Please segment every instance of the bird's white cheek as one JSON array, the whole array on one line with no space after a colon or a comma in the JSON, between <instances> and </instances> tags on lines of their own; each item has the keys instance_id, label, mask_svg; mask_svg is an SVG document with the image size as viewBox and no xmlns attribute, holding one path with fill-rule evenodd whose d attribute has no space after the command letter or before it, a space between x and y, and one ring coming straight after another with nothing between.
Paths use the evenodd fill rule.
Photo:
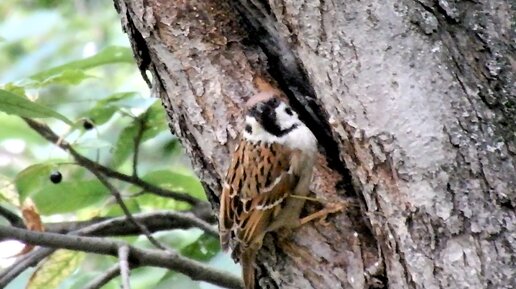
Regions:
<instances>
[{"instance_id":1,"label":"bird's white cheek","mask_svg":"<svg viewBox=\"0 0 516 289\"><path fill-rule=\"evenodd\" d=\"M299 149L307 153L315 154L317 151L317 140L313 134L306 126L302 125L295 129L291 132L287 134L285 139L284 144L294 149Z\"/></svg>"}]
</instances>

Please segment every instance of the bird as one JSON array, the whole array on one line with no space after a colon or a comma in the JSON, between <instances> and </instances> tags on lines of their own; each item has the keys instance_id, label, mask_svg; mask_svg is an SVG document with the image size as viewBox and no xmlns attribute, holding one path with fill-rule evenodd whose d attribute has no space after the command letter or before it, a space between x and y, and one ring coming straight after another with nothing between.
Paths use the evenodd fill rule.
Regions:
<instances>
[{"instance_id":1,"label":"bird","mask_svg":"<svg viewBox=\"0 0 516 289\"><path fill-rule=\"evenodd\" d=\"M233 250L232 255L239 259L242 267L242 273L245 289L255 289L255 271L254 266L257 253L261 247L265 235L270 232L293 229L309 221L335 211L331 210L322 211L304 218L299 218L308 194L318 149L318 142L311 130L301 121L298 115L276 91L260 92L248 101L242 132L232 155L229 167L226 174L220 197L219 226L221 247L225 251Z\"/></svg>"}]
</instances>

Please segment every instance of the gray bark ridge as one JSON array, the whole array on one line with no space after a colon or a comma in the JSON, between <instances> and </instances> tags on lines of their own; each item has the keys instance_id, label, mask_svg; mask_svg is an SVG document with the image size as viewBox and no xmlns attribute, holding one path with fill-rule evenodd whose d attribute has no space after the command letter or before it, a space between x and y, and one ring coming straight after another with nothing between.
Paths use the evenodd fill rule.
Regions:
<instances>
[{"instance_id":1,"label":"gray bark ridge","mask_svg":"<svg viewBox=\"0 0 516 289\"><path fill-rule=\"evenodd\" d=\"M288 244L279 245L274 234L268 237L258 259L258 283L264 288L515 288L516 206L516 102L513 11L508 1L419 0L415 1L330 1L316 0L294 1L202 1L114 0L125 30L129 36L141 71L162 101L167 111L171 129L181 140L204 184L208 196L216 212L221 181L242 122L241 114L244 102L257 91L252 80L264 75L283 90L320 142L321 153L312 190L324 198L353 198L361 207L329 219L329 226L308 225L295 232ZM317 209L309 204L307 211Z\"/></svg>"}]
</instances>

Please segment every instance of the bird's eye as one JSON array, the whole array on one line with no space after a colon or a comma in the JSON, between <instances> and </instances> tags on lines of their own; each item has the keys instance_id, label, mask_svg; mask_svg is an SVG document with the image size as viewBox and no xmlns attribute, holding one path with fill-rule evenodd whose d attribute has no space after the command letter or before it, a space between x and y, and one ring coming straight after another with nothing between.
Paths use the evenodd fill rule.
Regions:
<instances>
[{"instance_id":1,"label":"bird's eye","mask_svg":"<svg viewBox=\"0 0 516 289\"><path fill-rule=\"evenodd\" d=\"M245 127L245 131L249 133L250 135L252 133L252 129L251 125L247 124Z\"/></svg>"},{"instance_id":2,"label":"bird's eye","mask_svg":"<svg viewBox=\"0 0 516 289\"><path fill-rule=\"evenodd\" d=\"M292 110L288 107L285 108L285 113L286 113L291 116L293 115L293 114Z\"/></svg>"}]
</instances>

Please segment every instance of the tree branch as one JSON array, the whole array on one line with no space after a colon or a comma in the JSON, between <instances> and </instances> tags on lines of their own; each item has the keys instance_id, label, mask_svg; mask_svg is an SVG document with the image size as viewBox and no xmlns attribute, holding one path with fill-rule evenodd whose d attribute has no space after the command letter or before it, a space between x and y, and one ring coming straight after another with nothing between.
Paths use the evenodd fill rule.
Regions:
<instances>
[{"instance_id":1,"label":"tree branch","mask_svg":"<svg viewBox=\"0 0 516 289\"><path fill-rule=\"evenodd\" d=\"M204 202L187 194L175 192L161 188L145 181L136 176L131 176L115 171L110 168L97 163L81 155L67 142L63 140L59 141L59 136L52 131L47 125L28 118L23 118L26 123L34 130L43 137L49 141L57 145L64 150L69 152L78 164L92 171L100 172L108 177L117 179L129 183L133 184L147 191L160 196L172 198L188 203L194 206Z\"/></svg>"},{"instance_id":2,"label":"tree branch","mask_svg":"<svg viewBox=\"0 0 516 289\"><path fill-rule=\"evenodd\" d=\"M196 227L201 229L213 237L218 237L218 232L216 228L206 221L197 217L192 212L184 212L163 211L157 212L133 214L133 217L137 222L143 225L151 232L176 229L187 229ZM132 235L140 233L140 229L136 226L125 217L115 217L111 218L98 218L93 220L73 222L51 223L45 223L45 229L47 232L62 233L66 233L93 225L102 223L102 227L90 232L88 235L93 236L117 236Z\"/></svg>"},{"instance_id":3,"label":"tree branch","mask_svg":"<svg viewBox=\"0 0 516 289\"><path fill-rule=\"evenodd\" d=\"M115 264L115 265L109 268L105 273L100 275L85 286L83 289L98 289L105 285L106 284L114 278L118 276L120 272L120 268L119 264Z\"/></svg>"},{"instance_id":4,"label":"tree branch","mask_svg":"<svg viewBox=\"0 0 516 289\"><path fill-rule=\"evenodd\" d=\"M31 244L35 245L74 250L114 256L118 256L118 248L125 245L129 247L129 260L141 266L153 266L165 268L177 271L188 276L194 280L200 280L224 287L242 289L243 285L240 279L225 272L217 270L199 262L191 260L176 253L146 249L142 249L131 246L121 241L108 240L96 237L86 237L29 231L8 226L0 226L0 237L8 237Z\"/></svg>"},{"instance_id":5,"label":"tree branch","mask_svg":"<svg viewBox=\"0 0 516 289\"><path fill-rule=\"evenodd\" d=\"M124 217L99 219L91 221L59 223L55 224L45 224L47 231L52 232L67 233L70 235L91 235L98 236L119 235L136 234L141 232L138 227ZM217 236L217 231L207 223L195 217L194 213L170 212L143 213L133 216L139 221L145 224L150 224L151 229L158 230L174 229L178 228L183 229L190 228L198 223L199 227L206 227L206 232L215 237ZM11 281L28 268L34 266L56 250L52 248L40 248L24 256L15 264L0 273L0 288L4 287ZM212 215L197 212L206 219L210 219ZM9 238L9 236L4 237L0 237L0 240Z\"/></svg>"},{"instance_id":6,"label":"tree branch","mask_svg":"<svg viewBox=\"0 0 516 289\"><path fill-rule=\"evenodd\" d=\"M2 216L12 225L16 227L25 227L23 219L17 215L13 212L2 206L0 206L0 216Z\"/></svg>"},{"instance_id":7,"label":"tree branch","mask_svg":"<svg viewBox=\"0 0 516 289\"><path fill-rule=\"evenodd\" d=\"M100 181L104 186L106 186L111 193L115 198L128 220L132 223L139 228L140 232L142 232L151 243L158 248L164 250L169 250L166 246L162 244L153 237L150 232L146 227L136 220L134 218L129 210L125 204L120 193L100 172L89 169Z\"/></svg>"},{"instance_id":8,"label":"tree branch","mask_svg":"<svg viewBox=\"0 0 516 289\"><path fill-rule=\"evenodd\" d=\"M0 272L0 288L4 288L14 279L28 268L34 266L54 252L56 250L53 248L40 248L31 252L23 257L14 264L8 268Z\"/></svg>"},{"instance_id":9,"label":"tree branch","mask_svg":"<svg viewBox=\"0 0 516 289\"><path fill-rule=\"evenodd\" d=\"M130 272L128 259L129 253L129 247L126 245L122 245L124 246L119 247L118 252L120 272L122 283L122 289L131 289L130 282L130 276L129 278Z\"/></svg>"},{"instance_id":10,"label":"tree branch","mask_svg":"<svg viewBox=\"0 0 516 289\"><path fill-rule=\"evenodd\" d=\"M138 177L138 173L137 169L138 163L139 151L140 145L144 130L144 126L146 122L139 117L137 118L138 128L137 133L134 139L133 159L132 168L133 169L132 174L133 177Z\"/></svg>"}]
</instances>

